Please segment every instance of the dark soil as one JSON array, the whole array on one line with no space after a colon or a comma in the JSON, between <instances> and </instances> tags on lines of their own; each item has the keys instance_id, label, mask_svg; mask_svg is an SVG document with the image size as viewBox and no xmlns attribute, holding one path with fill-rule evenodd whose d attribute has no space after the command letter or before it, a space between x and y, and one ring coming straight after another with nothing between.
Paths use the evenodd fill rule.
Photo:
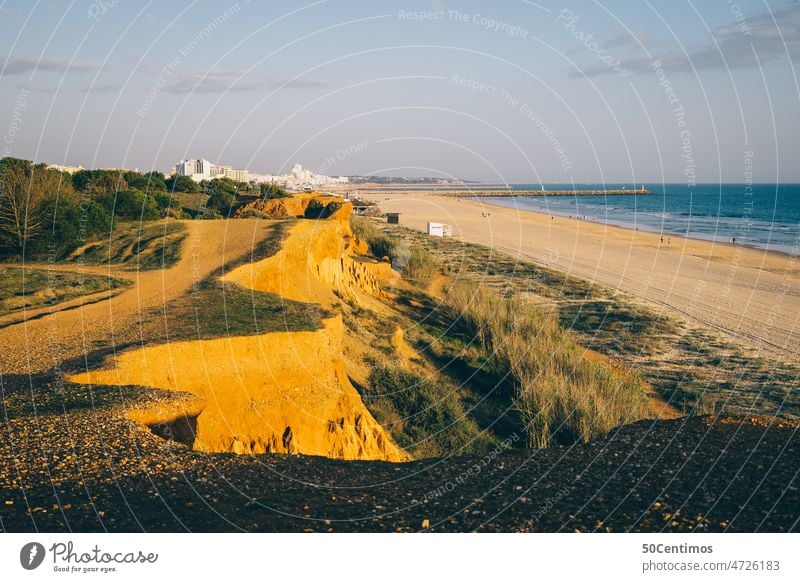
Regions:
<instances>
[{"instance_id":1,"label":"dark soil","mask_svg":"<svg viewBox=\"0 0 800 582\"><path fill-rule=\"evenodd\" d=\"M483 457L454 457L395 464L380 462L344 462L324 458L270 455L246 456L198 453L157 436L146 427L123 418L126 407L191 397L141 388L62 386L39 377L32 388L28 378L3 377L0 450L0 531L34 531L256 531L279 532L312 531L534 531L557 532L588 531L797 531L800 511L798 435L796 423L755 417L737 418L692 417L670 421L645 421L625 426L589 444L537 450L496 451Z\"/></svg>"}]
</instances>

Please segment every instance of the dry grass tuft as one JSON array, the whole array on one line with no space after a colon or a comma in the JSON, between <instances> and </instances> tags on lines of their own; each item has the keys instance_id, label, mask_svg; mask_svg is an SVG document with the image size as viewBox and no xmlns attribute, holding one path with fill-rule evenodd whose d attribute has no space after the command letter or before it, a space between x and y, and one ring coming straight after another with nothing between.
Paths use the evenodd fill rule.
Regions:
<instances>
[{"instance_id":1,"label":"dry grass tuft","mask_svg":"<svg viewBox=\"0 0 800 582\"><path fill-rule=\"evenodd\" d=\"M643 382L638 376L616 374L606 363L589 361L568 332L559 325L557 314L534 305L522 298L513 296L506 298L491 290L471 282L457 282L446 293L445 306L457 320L463 332L475 341L481 350L499 366L512 373L516 386L515 406L524 420L530 446L545 447L554 442L584 441L606 433L616 426L649 417L649 408Z\"/></svg>"}]
</instances>

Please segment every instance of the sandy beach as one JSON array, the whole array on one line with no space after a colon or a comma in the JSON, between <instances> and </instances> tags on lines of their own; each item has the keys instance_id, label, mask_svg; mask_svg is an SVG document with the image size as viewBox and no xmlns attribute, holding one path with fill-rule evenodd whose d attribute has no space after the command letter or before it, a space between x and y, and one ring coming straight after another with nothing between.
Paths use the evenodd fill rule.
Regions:
<instances>
[{"instance_id":1,"label":"sandy beach","mask_svg":"<svg viewBox=\"0 0 800 582\"><path fill-rule=\"evenodd\" d=\"M736 342L765 355L777 356L786 361L800 361L800 269L796 257L735 245L715 243L675 236L664 238L662 243L658 234L502 207L475 201L426 194L385 192L362 195L365 199L379 203L383 212L401 212L400 225L424 231L428 221L451 223L454 237L504 251L523 261L530 261L608 286L640 299L660 312L716 329Z\"/></svg>"}]
</instances>

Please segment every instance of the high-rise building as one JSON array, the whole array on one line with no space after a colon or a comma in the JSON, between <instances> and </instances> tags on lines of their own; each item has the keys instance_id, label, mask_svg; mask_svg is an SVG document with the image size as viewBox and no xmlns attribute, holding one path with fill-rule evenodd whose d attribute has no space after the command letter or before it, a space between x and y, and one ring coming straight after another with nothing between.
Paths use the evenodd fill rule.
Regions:
<instances>
[{"instance_id":1,"label":"high-rise building","mask_svg":"<svg viewBox=\"0 0 800 582\"><path fill-rule=\"evenodd\" d=\"M210 180L212 177L211 172L213 165L212 163L205 159L186 159L175 165L177 175L190 177L197 182L204 180Z\"/></svg>"}]
</instances>

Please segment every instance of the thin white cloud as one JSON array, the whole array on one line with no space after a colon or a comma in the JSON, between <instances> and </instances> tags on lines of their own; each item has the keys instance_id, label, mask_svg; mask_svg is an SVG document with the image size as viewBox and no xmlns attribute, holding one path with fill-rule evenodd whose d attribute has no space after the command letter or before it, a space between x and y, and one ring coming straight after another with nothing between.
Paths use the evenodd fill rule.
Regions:
<instances>
[{"instance_id":1,"label":"thin white cloud","mask_svg":"<svg viewBox=\"0 0 800 582\"><path fill-rule=\"evenodd\" d=\"M636 31L630 33L626 31L612 38L603 45L603 49L612 49L616 48L629 49L638 49L642 44L646 46L652 44L652 38L648 33Z\"/></svg>"},{"instance_id":2,"label":"thin white cloud","mask_svg":"<svg viewBox=\"0 0 800 582\"><path fill-rule=\"evenodd\" d=\"M80 93L90 93L94 94L107 93L117 93L122 89L123 85L119 83L108 83L104 84L99 84L78 86L74 90Z\"/></svg>"},{"instance_id":3,"label":"thin white cloud","mask_svg":"<svg viewBox=\"0 0 800 582\"><path fill-rule=\"evenodd\" d=\"M119 92L123 88L122 84L117 83L97 84L93 85L65 86L59 87L55 85L30 83L16 85L20 89L26 89L35 93L48 94L53 94L58 91L62 94L69 92L100 94Z\"/></svg>"},{"instance_id":4,"label":"thin white cloud","mask_svg":"<svg viewBox=\"0 0 800 582\"><path fill-rule=\"evenodd\" d=\"M326 86L321 82L297 79L293 80L278 79L273 77L253 74L240 69L214 69L207 72L176 72L168 78L163 91L179 94L194 93L205 94L209 93L266 91L280 87L292 89L308 89Z\"/></svg>"},{"instance_id":5,"label":"thin white cloud","mask_svg":"<svg viewBox=\"0 0 800 582\"><path fill-rule=\"evenodd\" d=\"M793 62L800 61L800 4L795 3L763 10L749 15L739 22L732 22L711 31L715 41L691 47L685 52L676 50L654 55L652 59L643 57L622 60L622 66L632 72L645 72L651 70L652 61L658 60L666 70L673 72L686 72L694 70L718 70L744 68L762 65L787 57ZM569 72L572 77L593 76L614 73L609 67L593 65Z\"/></svg>"},{"instance_id":6,"label":"thin white cloud","mask_svg":"<svg viewBox=\"0 0 800 582\"><path fill-rule=\"evenodd\" d=\"M59 59L40 58L27 56L0 56L0 63L8 61L3 69L1 64L2 76L8 76L28 73L33 71L40 72L51 72L55 71L60 72L77 72L81 73L100 70L101 64L93 61L70 61Z\"/></svg>"}]
</instances>

